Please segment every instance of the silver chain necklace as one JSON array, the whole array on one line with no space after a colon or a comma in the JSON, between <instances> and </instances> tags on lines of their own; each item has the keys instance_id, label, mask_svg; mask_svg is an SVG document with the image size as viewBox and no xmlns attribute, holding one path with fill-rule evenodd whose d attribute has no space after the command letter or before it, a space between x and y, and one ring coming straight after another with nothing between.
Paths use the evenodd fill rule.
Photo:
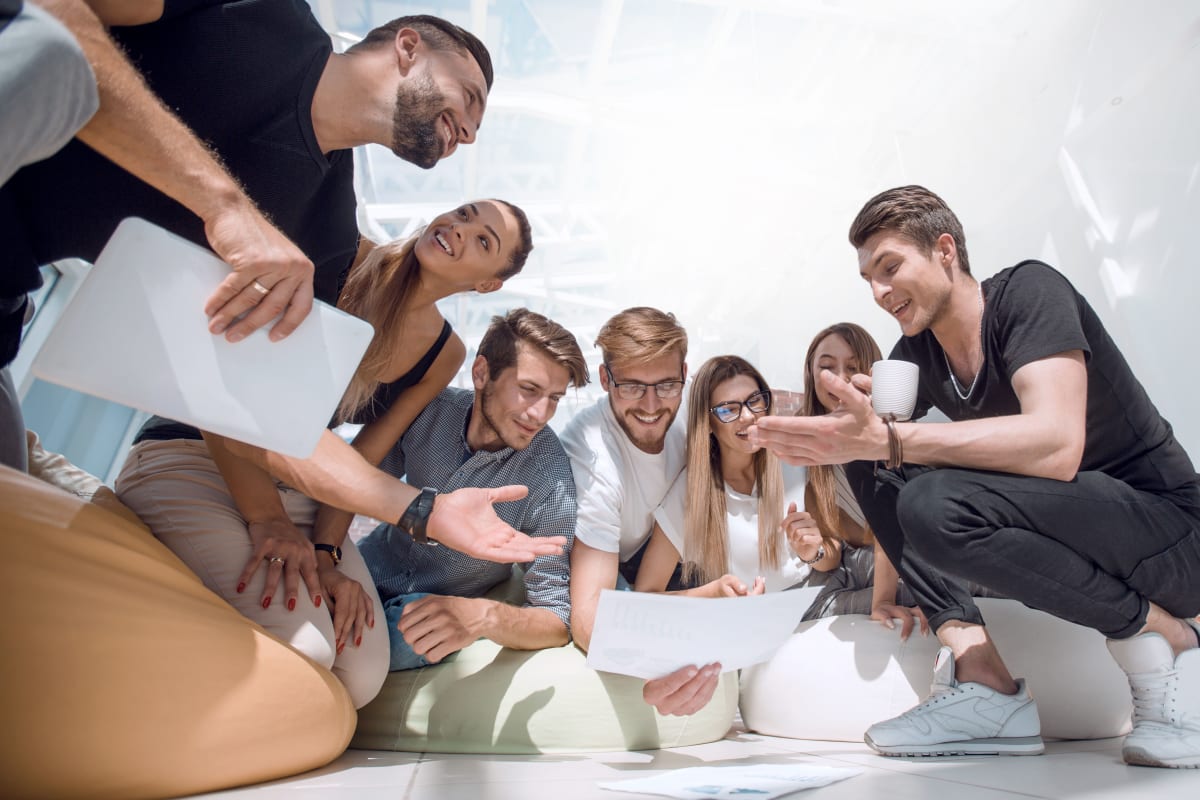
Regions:
<instances>
[{"instance_id":1,"label":"silver chain necklace","mask_svg":"<svg viewBox=\"0 0 1200 800\"><path fill-rule=\"evenodd\" d=\"M969 387L964 391L951 366L943 347L943 355L954 390L960 400L966 401L972 393L984 368L985 356L982 339L984 302L982 291L982 284L979 284L980 334L981 363Z\"/></svg>"}]
</instances>

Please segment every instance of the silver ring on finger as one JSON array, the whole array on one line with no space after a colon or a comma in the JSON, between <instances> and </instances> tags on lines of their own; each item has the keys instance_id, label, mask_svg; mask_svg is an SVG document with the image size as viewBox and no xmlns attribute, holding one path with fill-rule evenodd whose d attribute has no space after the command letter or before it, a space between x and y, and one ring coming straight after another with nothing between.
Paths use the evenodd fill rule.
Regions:
<instances>
[{"instance_id":1,"label":"silver ring on finger","mask_svg":"<svg viewBox=\"0 0 1200 800\"><path fill-rule=\"evenodd\" d=\"M255 291L264 296L269 293L270 289L262 284L258 280L254 280L250 285Z\"/></svg>"},{"instance_id":2,"label":"silver ring on finger","mask_svg":"<svg viewBox=\"0 0 1200 800\"><path fill-rule=\"evenodd\" d=\"M273 565L277 563L281 565L285 564L286 560L279 556L275 555L267 558L268 564Z\"/></svg>"}]
</instances>

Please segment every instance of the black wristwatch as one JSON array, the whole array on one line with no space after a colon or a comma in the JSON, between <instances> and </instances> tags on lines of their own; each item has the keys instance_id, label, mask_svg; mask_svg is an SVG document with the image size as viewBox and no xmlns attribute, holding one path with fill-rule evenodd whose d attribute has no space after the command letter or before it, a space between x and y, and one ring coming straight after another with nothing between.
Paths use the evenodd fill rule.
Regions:
<instances>
[{"instance_id":1,"label":"black wristwatch","mask_svg":"<svg viewBox=\"0 0 1200 800\"><path fill-rule=\"evenodd\" d=\"M410 534L416 543L431 546L437 546L437 542L429 540L426 531L428 523L438 491L433 488L425 487L409 505L396 525Z\"/></svg>"},{"instance_id":2,"label":"black wristwatch","mask_svg":"<svg viewBox=\"0 0 1200 800\"><path fill-rule=\"evenodd\" d=\"M317 543L313 545L315 551L321 551L329 554L335 567L339 565L342 558L342 552L340 547L335 545L323 543Z\"/></svg>"}]
</instances>

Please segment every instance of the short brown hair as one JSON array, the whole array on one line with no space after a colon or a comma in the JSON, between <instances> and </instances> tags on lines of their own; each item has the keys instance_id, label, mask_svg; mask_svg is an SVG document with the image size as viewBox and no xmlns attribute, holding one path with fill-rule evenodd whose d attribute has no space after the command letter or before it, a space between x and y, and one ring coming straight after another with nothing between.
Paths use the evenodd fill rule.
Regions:
<instances>
[{"instance_id":1,"label":"short brown hair","mask_svg":"<svg viewBox=\"0 0 1200 800\"><path fill-rule=\"evenodd\" d=\"M874 235L881 231L893 231L928 253L933 250L941 234L950 234L955 242L960 266L964 273L970 274L970 270L965 237L960 221L939 196L924 187L909 185L884 191L869 200L858 213L849 230L849 240L853 247L860 248Z\"/></svg>"},{"instance_id":2,"label":"short brown hair","mask_svg":"<svg viewBox=\"0 0 1200 800\"><path fill-rule=\"evenodd\" d=\"M371 48L392 40L400 29L409 28L416 30L431 49L444 51L448 50L471 56L479 65L489 91L493 83L493 67L489 52L480 39L470 32L441 18L429 15L410 15L395 19L369 31L363 39L351 47L348 51Z\"/></svg>"},{"instance_id":3,"label":"short brown hair","mask_svg":"<svg viewBox=\"0 0 1200 800\"><path fill-rule=\"evenodd\" d=\"M505 316L494 316L478 347L478 354L487 361L489 378L494 379L506 369L515 365L517 360L517 343L521 342L538 349L568 371L571 384L577 388L586 385L590 379L586 361L573 334L561 325L538 313L525 308L511 309Z\"/></svg>"},{"instance_id":4,"label":"short brown hair","mask_svg":"<svg viewBox=\"0 0 1200 800\"><path fill-rule=\"evenodd\" d=\"M686 331L678 322L674 314L649 307L633 307L619 313L607 321L601 329L595 343L601 351L604 363L639 364L649 362L674 350L678 350L681 361L686 359L688 343Z\"/></svg>"}]
</instances>

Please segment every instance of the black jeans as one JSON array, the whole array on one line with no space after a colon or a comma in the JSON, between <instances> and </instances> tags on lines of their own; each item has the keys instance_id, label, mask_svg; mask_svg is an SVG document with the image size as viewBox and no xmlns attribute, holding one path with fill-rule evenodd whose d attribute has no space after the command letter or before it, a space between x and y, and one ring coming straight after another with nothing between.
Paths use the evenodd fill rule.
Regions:
<instances>
[{"instance_id":1,"label":"black jeans","mask_svg":"<svg viewBox=\"0 0 1200 800\"><path fill-rule=\"evenodd\" d=\"M1150 600L1179 618L1200 613L1200 489L1195 484L1165 495L1140 491L1101 472L1081 472L1070 482L984 471L904 465L891 471L867 462L847 464L847 475L875 535L913 594L935 630L947 621L984 622L963 582L977 583L999 594L1117 639L1132 636L1144 625Z\"/></svg>"}]
</instances>

